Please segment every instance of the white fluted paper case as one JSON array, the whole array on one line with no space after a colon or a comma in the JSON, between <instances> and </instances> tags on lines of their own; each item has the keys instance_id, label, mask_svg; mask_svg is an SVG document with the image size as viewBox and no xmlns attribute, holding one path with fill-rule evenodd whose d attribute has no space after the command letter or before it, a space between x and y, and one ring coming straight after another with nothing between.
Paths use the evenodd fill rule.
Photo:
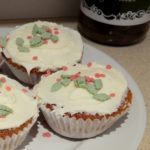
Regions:
<instances>
[{"instance_id":1,"label":"white fluted paper case","mask_svg":"<svg viewBox=\"0 0 150 150\"><path fill-rule=\"evenodd\" d=\"M0 150L15 150L18 146L22 144L23 140L24 141L30 130L35 123L37 119L38 115L35 115L32 119L32 123L31 123L21 131L20 130L18 134L14 134L10 137L6 137L5 139L0 138Z\"/></svg>"},{"instance_id":2,"label":"white fluted paper case","mask_svg":"<svg viewBox=\"0 0 150 150\"><path fill-rule=\"evenodd\" d=\"M49 126L57 133L65 137L77 139L90 138L99 135L111 126L121 117L129 110L127 109L123 112L122 113L117 115L114 118L113 116L108 118L105 117L100 120L98 119L91 120L91 119L84 120L82 119L75 119L74 117L70 118L67 116L63 117L63 116L53 111L50 111L45 105L41 105L40 108Z\"/></svg>"}]
</instances>

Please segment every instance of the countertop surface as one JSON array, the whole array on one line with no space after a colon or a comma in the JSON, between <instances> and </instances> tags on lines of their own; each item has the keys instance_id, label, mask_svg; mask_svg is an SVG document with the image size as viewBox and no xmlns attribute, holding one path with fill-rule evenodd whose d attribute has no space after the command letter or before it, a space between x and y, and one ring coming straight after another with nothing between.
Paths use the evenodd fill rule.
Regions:
<instances>
[{"instance_id":1,"label":"countertop surface","mask_svg":"<svg viewBox=\"0 0 150 150\"><path fill-rule=\"evenodd\" d=\"M138 150L150 150L150 102L150 92L149 88L150 84L150 29L145 39L141 42L137 44L131 46L117 47L108 46L95 43L83 37L83 41L96 48L100 50L109 55L116 60L119 64L123 66L133 78L139 87L143 95L146 106L147 112L147 125L146 127L144 136L138 148ZM77 27L77 21L75 20L69 19L71 20L65 19L66 20L60 19L56 19L56 22L64 24L66 26L68 26L76 29ZM9 22L2 21L4 22L0 22L0 27L9 26L14 26L19 25L26 22L26 21L16 22L14 21Z\"/></svg>"}]
</instances>

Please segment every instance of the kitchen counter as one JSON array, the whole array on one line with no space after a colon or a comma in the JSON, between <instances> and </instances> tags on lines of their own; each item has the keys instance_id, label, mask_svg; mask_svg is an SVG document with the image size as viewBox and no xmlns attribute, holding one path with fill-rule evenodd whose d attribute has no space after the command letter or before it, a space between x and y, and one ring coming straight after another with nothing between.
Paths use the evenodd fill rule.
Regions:
<instances>
[{"instance_id":1,"label":"kitchen counter","mask_svg":"<svg viewBox=\"0 0 150 150\"><path fill-rule=\"evenodd\" d=\"M150 118L150 89L149 91L150 81L150 34L150 29L145 40L137 44L130 46L121 47L117 47L107 46L95 43L83 37L83 41L86 43L87 43L109 55L113 58L127 70L131 76L132 76L139 87L143 95L145 101L147 112L147 118L149 118ZM149 120L147 119L147 124L145 132L143 139L140 144L138 150L150 150L150 119ZM63 23L66 27L67 26L74 28L77 28L77 25L76 20L69 19L57 19L53 21L55 21L59 23ZM2 21L4 22L0 22L0 27L15 26L27 22L25 21L15 21L17 22L11 21Z\"/></svg>"}]
</instances>

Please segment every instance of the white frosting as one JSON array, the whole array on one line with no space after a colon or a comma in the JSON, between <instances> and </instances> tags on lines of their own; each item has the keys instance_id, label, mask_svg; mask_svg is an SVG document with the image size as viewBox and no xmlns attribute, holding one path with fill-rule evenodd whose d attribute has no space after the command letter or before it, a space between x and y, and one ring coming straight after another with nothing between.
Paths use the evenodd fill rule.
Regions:
<instances>
[{"instance_id":1,"label":"white frosting","mask_svg":"<svg viewBox=\"0 0 150 150\"><path fill-rule=\"evenodd\" d=\"M7 45L4 51L4 53L8 58L12 58L13 61L22 65L26 68L29 73L31 69L39 66L41 71L45 70L49 68L55 70L65 65L72 65L76 63L80 60L82 55L83 45L80 34L76 31L58 24L54 23L38 21L37 22L29 23L19 27L10 33L9 39L7 43ZM30 46L29 41L30 40L26 38L29 36L32 36L32 29L35 24L39 26L40 28L43 24L49 27L53 30L54 33L54 28L58 28L59 35L58 33L58 35L59 39L57 43L54 43L50 40L48 40L48 44L43 44L42 46L36 47L30 47L30 52L19 52L19 51L16 44L16 38L19 37L23 38L25 42L24 44L28 47ZM39 60L33 61L32 59L33 56L37 56Z\"/></svg>"},{"instance_id":2,"label":"white frosting","mask_svg":"<svg viewBox=\"0 0 150 150\"><path fill-rule=\"evenodd\" d=\"M126 94L128 88L127 87L127 82L121 73L114 69L106 69L106 67L97 64L93 64L90 68L86 66L82 65L78 65L75 67L69 67L68 71L59 71L47 77L42 77L42 79L39 84L35 86L34 91L37 95L37 96L41 98L43 103L57 104L58 107L53 110L57 112L62 115L66 112L74 113L81 112L86 112L96 114L94 113L106 114L110 114L115 111L117 110L117 109L120 105ZM60 89L58 91L52 92L51 89L52 86L61 75L61 74L65 74L71 75L77 73L77 72L81 72L81 76L83 76L87 75L91 77L96 78L95 75L97 73L101 74L105 74L106 77L102 77L101 79L103 84L103 88L97 93L104 93L108 94L115 93L115 96L104 102L101 102L93 98L92 94L91 94L86 90L81 88L77 88L75 87L73 82L72 82L67 86ZM63 106L63 108L60 107Z\"/></svg>"},{"instance_id":3,"label":"white frosting","mask_svg":"<svg viewBox=\"0 0 150 150\"><path fill-rule=\"evenodd\" d=\"M29 96L22 91L21 89L26 89L14 80L10 79L7 77L3 75L0 75L0 79L5 77L6 81L5 83L2 83L2 85L0 88L0 104L3 105L7 106L13 110L13 113L11 113L4 117L0 117L0 130L13 128L18 127L24 123L32 117L33 117L38 114L37 103L31 96ZM6 86L11 88L11 90L7 90Z\"/></svg>"}]
</instances>

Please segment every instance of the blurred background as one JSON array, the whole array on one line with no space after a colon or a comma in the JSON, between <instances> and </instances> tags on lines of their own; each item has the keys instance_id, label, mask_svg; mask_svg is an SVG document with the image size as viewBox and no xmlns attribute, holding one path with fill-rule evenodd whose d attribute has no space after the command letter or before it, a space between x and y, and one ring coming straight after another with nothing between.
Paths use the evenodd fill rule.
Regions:
<instances>
[{"instance_id":1,"label":"blurred background","mask_svg":"<svg viewBox=\"0 0 150 150\"><path fill-rule=\"evenodd\" d=\"M80 0L0 0L0 20L9 19L19 19L38 18L44 18L57 17L72 16L76 16L79 14L79 10Z\"/></svg>"}]
</instances>

